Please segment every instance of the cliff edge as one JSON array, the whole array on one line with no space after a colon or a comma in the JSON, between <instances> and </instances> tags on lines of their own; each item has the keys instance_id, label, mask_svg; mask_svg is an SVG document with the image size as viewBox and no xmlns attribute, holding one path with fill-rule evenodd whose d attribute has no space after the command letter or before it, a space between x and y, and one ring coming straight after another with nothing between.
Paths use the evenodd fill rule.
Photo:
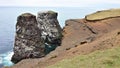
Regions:
<instances>
[{"instance_id":1,"label":"cliff edge","mask_svg":"<svg viewBox=\"0 0 120 68\"><path fill-rule=\"evenodd\" d=\"M109 9L111 10L106 10L98 11L92 14L90 14L85 17L87 21L88 20L91 21L96 20L100 20L108 18L119 17L120 17L120 9Z\"/></svg>"},{"instance_id":2,"label":"cliff edge","mask_svg":"<svg viewBox=\"0 0 120 68\"><path fill-rule=\"evenodd\" d=\"M120 32L120 19L119 15L116 14L119 13L119 9L114 9L118 11L117 11L111 10L107 10L98 12L99 13L92 14L88 16L88 15L83 19L71 19L67 20L66 19L65 26L62 31L63 36L61 40L61 46L59 46L53 51L49 53L49 54L42 58L36 59L29 59L23 60L20 62L11 67L12 68L45 68L50 65L52 65L61 60L67 58L73 58L71 57L76 56L82 54L87 54L97 50L101 50L110 48L120 46L115 44L120 44L120 38L119 40ZM106 12L110 14L114 14L113 13L116 15L109 15L109 17L106 13ZM103 14L102 16L101 18L101 14ZM107 12L109 11L111 12Z\"/></svg>"}]
</instances>

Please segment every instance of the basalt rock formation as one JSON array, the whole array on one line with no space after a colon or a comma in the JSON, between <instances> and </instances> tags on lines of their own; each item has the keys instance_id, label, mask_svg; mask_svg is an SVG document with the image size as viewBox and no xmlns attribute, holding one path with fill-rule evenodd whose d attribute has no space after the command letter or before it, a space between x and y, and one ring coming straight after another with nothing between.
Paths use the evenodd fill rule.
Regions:
<instances>
[{"instance_id":1,"label":"basalt rock formation","mask_svg":"<svg viewBox=\"0 0 120 68\"><path fill-rule=\"evenodd\" d=\"M45 55L44 53L45 47L42 40L41 39L41 30L39 30L39 28L37 26L36 16L33 15L29 13L25 13L25 14L20 15L17 20L16 29L15 43L14 46L14 54L12 58L12 62L16 63L21 60L24 59L28 58L41 57Z\"/></svg>"},{"instance_id":2,"label":"basalt rock formation","mask_svg":"<svg viewBox=\"0 0 120 68\"><path fill-rule=\"evenodd\" d=\"M33 15L29 13L25 13L21 15L17 18L16 31L15 41L14 46L14 54L12 58L12 62L15 63L16 63L22 60L22 59L33 58L39 58L44 56L49 53L49 52L53 50L58 46L60 45L62 34L61 33L61 28L57 20L57 13L52 11L48 11L46 12L38 13L38 17L36 20L36 16Z\"/></svg>"},{"instance_id":3,"label":"basalt rock formation","mask_svg":"<svg viewBox=\"0 0 120 68\"><path fill-rule=\"evenodd\" d=\"M55 49L56 47L60 45L62 36L62 32L61 34L62 30L58 22L57 17L58 14L55 12L51 11L47 11L45 12L39 12L38 15L37 20L39 29L41 30L41 37L44 41L44 43L46 47L45 51L46 49L45 53L46 51L46 54L50 52L50 51Z\"/></svg>"}]
</instances>

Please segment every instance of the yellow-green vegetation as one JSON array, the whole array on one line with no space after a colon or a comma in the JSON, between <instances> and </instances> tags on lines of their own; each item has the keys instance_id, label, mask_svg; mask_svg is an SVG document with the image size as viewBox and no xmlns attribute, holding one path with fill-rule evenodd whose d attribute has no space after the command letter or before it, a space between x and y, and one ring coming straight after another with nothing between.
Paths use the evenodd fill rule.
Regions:
<instances>
[{"instance_id":1,"label":"yellow-green vegetation","mask_svg":"<svg viewBox=\"0 0 120 68\"><path fill-rule=\"evenodd\" d=\"M120 47L117 48L114 48L106 50L100 51L96 51L87 55L81 55L74 57L70 59L65 59L59 62L54 65L52 65L46 68L120 68Z\"/></svg>"},{"instance_id":2,"label":"yellow-green vegetation","mask_svg":"<svg viewBox=\"0 0 120 68\"><path fill-rule=\"evenodd\" d=\"M86 16L85 18L88 20L99 20L107 18L116 17L120 16L120 9L112 9L108 10L105 10L96 12L92 14Z\"/></svg>"},{"instance_id":3,"label":"yellow-green vegetation","mask_svg":"<svg viewBox=\"0 0 120 68\"><path fill-rule=\"evenodd\" d=\"M50 14L55 13L56 13L56 12L49 10L48 13L52 13Z\"/></svg>"},{"instance_id":4,"label":"yellow-green vegetation","mask_svg":"<svg viewBox=\"0 0 120 68\"><path fill-rule=\"evenodd\" d=\"M23 13L25 14L21 14L21 16L34 16L30 13Z\"/></svg>"}]
</instances>

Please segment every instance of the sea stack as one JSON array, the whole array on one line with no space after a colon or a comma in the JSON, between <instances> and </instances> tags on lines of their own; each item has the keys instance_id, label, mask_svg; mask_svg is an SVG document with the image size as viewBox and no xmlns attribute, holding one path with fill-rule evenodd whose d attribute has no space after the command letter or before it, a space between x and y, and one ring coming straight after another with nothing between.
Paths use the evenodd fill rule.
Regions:
<instances>
[{"instance_id":1,"label":"sea stack","mask_svg":"<svg viewBox=\"0 0 120 68\"><path fill-rule=\"evenodd\" d=\"M38 12L38 15L37 20L39 29L41 29L41 38L46 42L44 43L46 47L45 52L46 54L50 52L50 51L55 49L55 48L61 44L62 32L62 30L57 19L58 13L53 11L46 11L42 12Z\"/></svg>"},{"instance_id":2,"label":"sea stack","mask_svg":"<svg viewBox=\"0 0 120 68\"><path fill-rule=\"evenodd\" d=\"M25 13L21 15L17 18L16 31L16 33L14 47L14 54L12 58L12 62L16 63L21 60L23 59L30 58L41 57L45 55L44 52L45 47L42 40L41 39L41 32L37 26L38 25L36 20L36 16L33 15L29 13Z\"/></svg>"},{"instance_id":3,"label":"sea stack","mask_svg":"<svg viewBox=\"0 0 120 68\"><path fill-rule=\"evenodd\" d=\"M49 53L49 52L53 50L58 46L60 45L61 41L62 34L62 30L58 22L57 17L57 13L52 11L46 11L44 12L39 12L38 15L37 20L35 15L29 13L25 13L19 16L18 16L17 20L16 29L16 33L14 47L14 55L12 57L11 61L14 63L16 63L22 60L22 59L33 58L39 58L43 57Z\"/></svg>"}]
</instances>

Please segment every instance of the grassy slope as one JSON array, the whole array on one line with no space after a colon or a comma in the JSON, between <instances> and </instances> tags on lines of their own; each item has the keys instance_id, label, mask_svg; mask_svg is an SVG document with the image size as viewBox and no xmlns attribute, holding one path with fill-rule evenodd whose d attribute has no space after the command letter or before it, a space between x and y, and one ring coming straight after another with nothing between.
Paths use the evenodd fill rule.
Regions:
<instances>
[{"instance_id":1,"label":"grassy slope","mask_svg":"<svg viewBox=\"0 0 120 68\"><path fill-rule=\"evenodd\" d=\"M90 54L86 55L80 55L70 59L65 59L59 62L54 65L52 65L46 68L120 68L120 47L117 48L114 48L106 50L100 51L96 51Z\"/></svg>"},{"instance_id":2,"label":"grassy slope","mask_svg":"<svg viewBox=\"0 0 120 68\"><path fill-rule=\"evenodd\" d=\"M112 10L107 10L99 11L95 13L88 15L86 17L87 20L99 20L107 18L120 16L120 9L110 9Z\"/></svg>"}]
</instances>

